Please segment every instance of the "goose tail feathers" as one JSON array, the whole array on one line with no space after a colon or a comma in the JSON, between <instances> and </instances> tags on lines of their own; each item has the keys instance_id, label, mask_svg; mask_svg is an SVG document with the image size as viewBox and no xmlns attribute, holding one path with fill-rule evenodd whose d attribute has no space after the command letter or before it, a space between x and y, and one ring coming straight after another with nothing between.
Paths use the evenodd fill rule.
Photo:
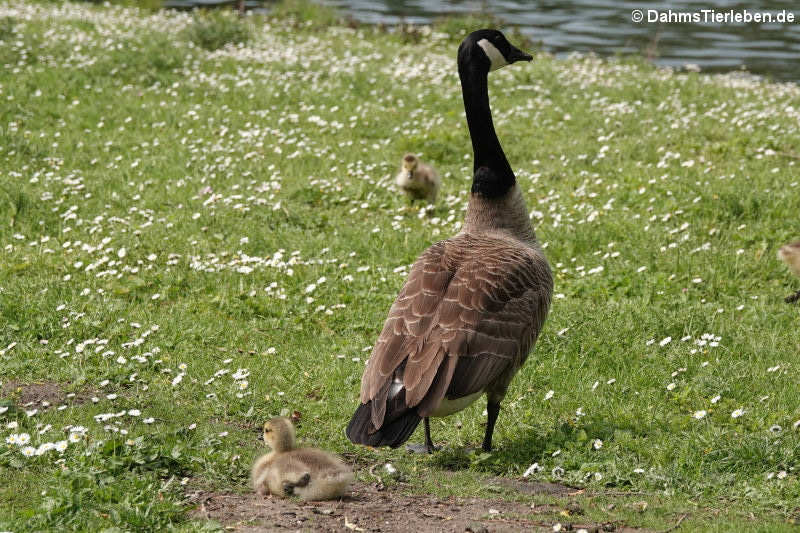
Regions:
<instances>
[{"instance_id":1,"label":"goose tail feathers","mask_svg":"<svg viewBox=\"0 0 800 533\"><path fill-rule=\"evenodd\" d=\"M366 403L359 405L346 429L346 434L352 443L375 447L389 446L395 448L406 442L417 427L421 419L415 408L406 408L399 412L387 412L382 426L376 429L372 423L372 400Z\"/></svg>"}]
</instances>

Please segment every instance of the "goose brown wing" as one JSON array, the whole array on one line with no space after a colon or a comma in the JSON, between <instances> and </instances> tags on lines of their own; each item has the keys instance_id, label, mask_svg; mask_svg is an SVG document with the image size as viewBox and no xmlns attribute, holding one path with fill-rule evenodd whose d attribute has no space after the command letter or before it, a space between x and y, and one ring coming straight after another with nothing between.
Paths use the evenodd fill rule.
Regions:
<instances>
[{"instance_id":1,"label":"goose brown wing","mask_svg":"<svg viewBox=\"0 0 800 533\"><path fill-rule=\"evenodd\" d=\"M542 326L549 305L552 280L546 261L536 250L514 242L486 237L461 235L432 245L414 264L407 280L391 309L362 378L361 403L372 401L372 423L377 429L383 422L392 382L403 386L406 407L417 406L418 416L426 416L437 407L445 396L454 399L486 389L505 373L513 372L525 359Z\"/></svg>"}]
</instances>

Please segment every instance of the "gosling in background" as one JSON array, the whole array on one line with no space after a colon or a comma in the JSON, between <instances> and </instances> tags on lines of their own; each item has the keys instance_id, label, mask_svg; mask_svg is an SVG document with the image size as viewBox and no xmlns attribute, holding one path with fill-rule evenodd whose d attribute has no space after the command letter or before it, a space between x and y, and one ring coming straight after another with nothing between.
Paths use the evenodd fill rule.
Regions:
<instances>
[{"instance_id":1,"label":"gosling in background","mask_svg":"<svg viewBox=\"0 0 800 533\"><path fill-rule=\"evenodd\" d=\"M256 460L251 470L251 480L254 489L258 495L272 494L278 496L288 496L295 495L304 500L324 500L342 497L353 478L352 470L338 457L325 451L313 448L295 448L295 429L290 419L283 417L275 417L264 424L263 437L266 444L272 451Z\"/></svg>"},{"instance_id":2,"label":"gosling in background","mask_svg":"<svg viewBox=\"0 0 800 533\"><path fill-rule=\"evenodd\" d=\"M401 169L396 178L396 184L408 195L411 200L422 199L426 200L430 203L434 203L441 185L441 180L437 172L429 165L422 163L416 155L412 154L407 154L403 157Z\"/></svg>"},{"instance_id":3,"label":"gosling in background","mask_svg":"<svg viewBox=\"0 0 800 533\"><path fill-rule=\"evenodd\" d=\"M800 277L800 241L782 246L778 251L778 258L785 263L794 274ZM800 291L798 291L793 295L784 298L787 303L793 303L800 300Z\"/></svg>"}]
</instances>

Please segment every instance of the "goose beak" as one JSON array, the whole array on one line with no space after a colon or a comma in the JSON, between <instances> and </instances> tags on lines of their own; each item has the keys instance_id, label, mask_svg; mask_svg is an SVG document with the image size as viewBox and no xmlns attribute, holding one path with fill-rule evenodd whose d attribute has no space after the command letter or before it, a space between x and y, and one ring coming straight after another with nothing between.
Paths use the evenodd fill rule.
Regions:
<instances>
[{"instance_id":1,"label":"goose beak","mask_svg":"<svg viewBox=\"0 0 800 533\"><path fill-rule=\"evenodd\" d=\"M524 60L525 61L530 61L533 59L532 56L522 51L517 48L512 46L512 47L508 56L508 63L510 64L515 62Z\"/></svg>"},{"instance_id":2,"label":"goose beak","mask_svg":"<svg viewBox=\"0 0 800 533\"><path fill-rule=\"evenodd\" d=\"M407 176L409 180L412 180L413 178L413 173L410 171L409 171Z\"/></svg>"}]
</instances>

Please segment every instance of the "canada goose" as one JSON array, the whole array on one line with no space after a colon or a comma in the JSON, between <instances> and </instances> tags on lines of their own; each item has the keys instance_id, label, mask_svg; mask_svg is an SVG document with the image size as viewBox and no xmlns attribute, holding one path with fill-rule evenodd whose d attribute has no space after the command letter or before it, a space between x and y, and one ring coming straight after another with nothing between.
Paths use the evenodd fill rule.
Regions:
<instances>
[{"instance_id":1,"label":"canada goose","mask_svg":"<svg viewBox=\"0 0 800 533\"><path fill-rule=\"evenodd\" d=\"M525 361L540 332L549 308L553 283L550 268L537 242L523 197L494 130L489 103L487 72L520 60L529 61L533 58L510 44L499 30L481 30L471 33L458 48L458 66L466 115L474 153L474 172L465 222L460 234L432 245L418 258L391 309L364 372L361 385L360 404L345 431L352 442L365 445L398 447L409 438L421 419L425 419L425 451L433 451L428 416L447 416L466 407L486 392L488 417L482 449L491 451L494 426L511 379Z\"/></svg>"},{"instance_id":2,"label":"canada goose","mask_svg":"<svg viewBox=\"0 0 800 533\"><path fill-rule=\"evenodd\" d=\"M305 500L321 500L338 498L344 495L346 488L353 478L351 469L336 456L323 450L311 448L295 449L295 429L290 419L283 417L275 417L264 424L263 439L272 451L256 460L251 470L251 481L256 492L260 495L268 493L280 496L296 495Z\"/></svg>"},{"instance_id":3,"label":"canada goose","mask_svg":"<svg viewBox=\"0 0 800 533\"><path fill-rule=\"evenodd\" d=\"M396 183L412 200L417 199L424 199L433 204L441 186L441 180L437 172L429 165L422 163L416 155L412 154L407 154L403 157L401 169L396 178Z\"/></svg>"},{"instance_id":4,"label":"canada goose","mask_svg":"<svg viewBox=\"0 0 800 533\"><path fill-rule=\"evenodd\" d=\"M799 241L782 246L778 251L778 258L788 265L789 268L795 275L800 276L800 241ZM800 290L794 294L785 298L786 303L793 303L800 300Z\"/></svg>"}]
</instances>

